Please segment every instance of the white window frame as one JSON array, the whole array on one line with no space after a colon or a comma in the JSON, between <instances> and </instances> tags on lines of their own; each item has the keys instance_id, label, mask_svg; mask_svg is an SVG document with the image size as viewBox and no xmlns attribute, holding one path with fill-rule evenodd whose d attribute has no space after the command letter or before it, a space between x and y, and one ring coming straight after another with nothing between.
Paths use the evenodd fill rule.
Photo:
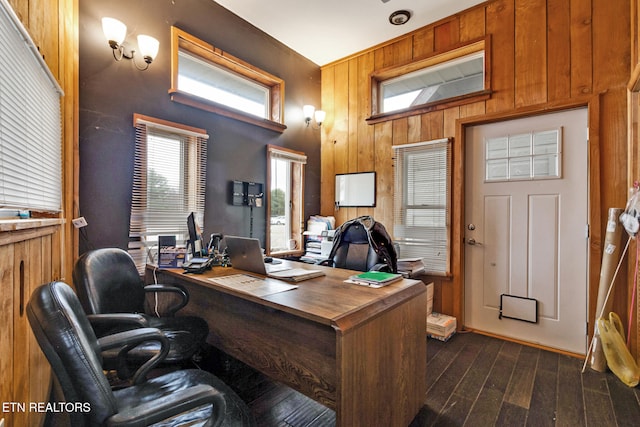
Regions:
<instances>
[{"instance_id":1,"label":"white window frame","mask_svg":"<svg viewBox=\"0 0 640 427\"><path fill-rule=\"evenodd\" d=\"M204 130L141 115L134 114L134 125L136 132L136 141L130 227L129 252L136 262L138 268L142 273L146 261L156 261L155 252L159 235L174 235L178 244L184 244L188 237L187 216L193 211L198 226L203 226L205 201L206 177L206 152L208 135ZM174 194L154 206L150 197L149 185L152 170L148 165L153 161L168 165L174 160L175 150L158 151L154 159L149 159L149 145L151 141L156 143L179 144L176 164L181 170L173 175L178 180L167 186ZM172 157L163 162L161 157L173 151Z\"/></svg>"},{"instance_id":2,"label":"white window frame","mask_svg":"<svg viewBox=\"0 0 640 427\"><path fill-rule=\"evenodd\" d=\"M394 146L394 243L398 243L400 258L422 257L427 274L446 276L451 276L451 148L451 138Z\"/></svg>"},{"instance_id":3,"label":"white window frame","mask_svg":"<svg viewBox=\"0 0 640 427\"><path fill-rule=\"evenodd\" d=\"M290 255L299 253L303 251L304 198L304 175L307 158L305 153L270 145L267 148L267 253L271 255ZM271 234L276 232L274 227L282 225L273 223L272 217L279 217L278 212L272 212L274 184L275 180L279 180L282 188L285 192L284 211L284 236L279 240L280 246L276 246L279 242ZM296 242L293 246L288 245L290 241ZM274 162L280 163L279 167Z\"/></svg>"}]
</instances>

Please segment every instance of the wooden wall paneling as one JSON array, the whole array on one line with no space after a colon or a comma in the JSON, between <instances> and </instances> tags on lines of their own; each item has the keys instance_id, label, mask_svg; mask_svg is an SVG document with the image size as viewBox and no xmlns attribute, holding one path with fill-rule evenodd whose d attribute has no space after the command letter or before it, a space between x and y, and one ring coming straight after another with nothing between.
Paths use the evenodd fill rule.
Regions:
<instances>
[{"instance_id":1,"label":"wooden wall paneling","mask_svg":"<svg viewBox=\"0 0 640 427\"><path fill-rule=\"evenodd\" d=\"M410 62L413 58L413 39L410 37L406 37L395 41L389 44L375 50L374 64L376 70L379 69Z\"/></svg>"},{"instance_id":2,"label":"wooden wall paneling","mask_svg":"<svg viewBox=\"0 0 640 427\"><path fill-rule=\"evenodd\" d=\"M28 26L29 12L29 1L25 0L7 0L12 7L21 21L25 26Z\"/></svg>"},{"instance_id":3,"label":"wooden wall paneling","mask_svg":"<svg viewBox=\"0 0 640 427\"><path fill-rule=\"evenodd\" d=\"M491 88L493 92L490 99L486 101L486 108L488 112L506 111L514 108L514 90L515 70L514 63L515 41L515 10L513 0L500 0L488 3L486 11L486 33L491 34L492 52Z\"/></svg>"},{"instance_id":4,"label":"wooden wall paneling","mask_svg":"<svg viewBox=\"0 0 640 427\"><path fill-rule=\"evenodd\" d=\"M460 42L464 42L482 38L486 34L485 23L485 7L478 7L461 14L459 18L460 29L459 30L459 38Z\"/></svg>"},{"instance_id":5,"label":"wooden wall paneling","mask_svg":"<svg viewBox=\"0 0 640 427\"><path fill-rule=\"evenodd\" d=\"M599 92L608 90L614 87L626 86L629 78L630 63L629 46L630 23L629 10L629 3L625 1L593 1L592 6L593 73L594 91ZM626 51L628 55L620 56L622 50Z\"/></svg>"},{"instance_id":6,"label":"wooden wall paneling","mask_svg":"<svg viewBox=\"0 0 640 427\"><path fill-rule=\"evenodd\" d=\"M405 142L412 143L419 142L423 141L422 134L422 115L413 115L415 116L410 116L406 118L407 124L407 141Z\"/></svg>"},{"instance_id":7,"label":"wooden wall paneling","mask_svg":"<svg viewBox=\"0 0 640 427\"><path fill-rule=\"evenodd\" d=\"M47 402L49 397L52 374L48 361L41 350L26 318L26 313L25 317L28 327L28 353L27 357L29 366L28 377L29 391L28 402ZM28 260L29 277L28 288L26 299L27 301L38 286L51 280L52 264L51 235L47 235L36 239L32 239L27 242L30 257ZM29 425L36 426L43 422L43 414L36 412L28 412Z\"/></svg>"},{"instance_id":8,"label":"wooden wall paneling","mask_svg":"<svg viewBox=\"0 0 640 427\"><path fill-rule=\"evenodd\" d=\"M357 66L356 81L356 102L355 100L357 114L356 118L357 134L357 155L358 163L357 170L361 172L372 171L375 167L374 150L371 150L371 142L373 138L373 127L367 124L365 120L369 117L371 112L369 106L371 104L370 75L374 68L374 57L373 53L366 53L356 59Z\"/></svg>"},{"instance_id":9,"label":"wooden wall paneling","mask_svg":"<svg viewBox=\"0 0 640 427\"><path fill-rule=\"evenodd\" d=\"M571 94L571 82L570 78L571 70L571 39L570 35L571 29L571 22L570 11L563 0L548 0L547 5L547 17L548 21L547 30L547 47L549 59L547 64L548 66L548 83L547 94L549 101L561 100L570 98Z\"/></svg>"},{"instance_id":10,"label":"wooden wall paneling","mask_svg":"<svg viewBox=\"0 0 640 427\"><path fill-rule=\"evenodd\" d=\"M457 121L460 117L460 107L455 107L444 110L443 117L443 137L447 137L454 138L456 134L457 126Z\"/></svg>"},{"instance_id":11,"label":"wooden wall paneling","mask_svg":"<svg viewBox=\"0 0 640 427\"><path fill-rule=\"evenodd\" d=\"M629 155L627 171L628 170L627 184L631 188L635 181L640 181L640 93L631 89L628 94L628 149ZM636 360L640 362L640 353L639 349L640 337L640 331L638 319L640 315L640 304L637 304L635 311L631 306L629 311L633 313L633 318L631 324L632 331L637 332L630 334L631 340L629 344L630 351L636 355ZM635 263L630 262L628 266L629 277L639 282L640 276L640 272L635 271ZM637 239L635 238L631 243L628 250L630 254L638 254ZM631 13L632 23L638 18L637 9ZM632 80L628 84L635 88L637 76L632 76ZM636 301L640 301L640 289L637 289L635 295ZM629 259L634 259L633 256Z\"/></svg>"},{"instance_id":12,"label":"wooden wall paneling","mask_svg":"<svg viewBox=\"0 0 640 427\"><path fill-rule=\"evenodd\" d=\"M14 288L10 285L14 281L13 277L14 271L13 269L14 249L13 245L0 245L0 323L3 327L0 327L0 379L0 402L15 402L14 390L14 379L13 375L14 365L13 345L14 335L14 326L13 322L14 306ZM7 427L13 425L13 418L11 413L5 413L0 416L0 420L4 417L7 422Z\"/></svg>"},{"instance_id":13,"label":"wooden wall paneling","mask_svg":"<svg viewBox=\"0 0 640 427\"><path fill-rule=\"evenodd\" d=\"M335 151L335 136L334 132L335 112L335 66L322 69L321 74L321 104L323 109L328 112L321 130L321 183L320 187L321 195L321 215L326 216L334 215L334 199Z\"/></svg>"},{"instance_id":14,"label":"wooden wall paneling","mask_svg":"<svg viewBox=\"0 0 640 427\"><path fill-rule=\"evenodd\" d=\"M639 62L640 44L640 16L639 12L640 6L640 0L630 0L630 15L631 23L630 27L631 35L630 33L631 43L631 62L632 68L636 66Z\"/></svg>"},{"instance_id":15,"label":"wooden wall paneling","mask_svg":"<svg viewBox=\"0 0 640 427\"><path fill-rule=\"evenodd\" d=\"M443 130L444 110L434 111L435 112L426 113L421 115L421 132L423 140L430 140L439 139L444 137Z\"/></svg>"},{"instance_id":16,"label":"wooden wall paneling","mask_svg":"<svg viewBox=\"0 0 640 427\"><path fill-rule=\"evenodd\" d=\"M348 102L348 130L347 143L348 157L347 170L352 171L360 171L359 167L360 159L358 147L359 107L360 102L358 98L360 94L359 92L360 86L358 68L358 57L348 61Z\"/></svg>"},{"instance_id":17,"label":"wooden wall paneling","mask_svg":"<svg viewBox=\"0 0 640 427\"><path fill-rule=\"evenodd\" d=\"M417 59L425 57L434 52L434 33L432 27L427 27L418 31L412 36L413 44L412 48L413 50L413 58Z\"/></svg>"},{"instance_id":18,"label":"wooden wall paneling","mask_svg":"<svg viewBox=\"0 0 640 427\"><path fill-rule=\"evenodd\" d=\"M394 175L393 168L393 154L392 145L395 143L392 136L396 134L392 121L374 125L375 139L374 137L373 146L375 153L375 157L377 185L377 192L376 205L373 215L376 220L382 223L391 235L393 232L393 211L394 207L393 198ZM397 133L401 138L403 132Z\"/></svg>"},{"instance_id":19,"label":"wooden wall paneling","mask_svg":"<svg viewBox=\"0 0 640 427\"><path fill-rule=\"evenodd\" d=\"M59 0L59 28L61 47L58 52L60 56L59 65L59 81L66 93L62 100L63 128L63 165L63 206L66 222L62 227L62 231L55 234L55 243L54 260L55 267L53 278L60 279L70 283L72 267L78 255L79 247L79 231L71 224L71 219L80 216L79 207L79 149L78 145L79 137L79 65L77 60L79 48L78 0Z\"/></svg>"},{"instance_id":20,"label":"wooden wall paneling","mask_svg":"<svg viewBox=\"0 0 640 427\"><path fill-rule=\"evenodd\" d=\"M603 238L605 230L601 225L603 223L602 218L608 218L602 215L601 184L602 180L601 142L601 96L593 96L589 102L588 120L589 124L589 211L589 217L591 221L589 246L589 302L588 319L595 319L596 306L603 249ZM592 336L595 322L590 320L588 335Z\"/></svg>"},{"instance_id":21,"label":"wooden wall paneling","mask_svg":"<svg viewBox=\"0 0 640 427\"><path fill-rule=\"evenodd\" d=\"M29 26L30 32L36 43L46 63L60 82L59 63L60 58L59 53L60 46L64 46L59 39L59 27L60 27L58 14L60 9L59 0L29 0L29 6L30 10L29 17Z\"/></svg>"},{"instance_id":22,"label":"wooden wall paneling","mask_svg":"<svg viewBox=\"0 0 640 427\"><path fill-rule=\"evenodd\" d=\"M572 49L570 53L571 61L571 97L589 94L593 92L593 65L592 14L591 0L570 0L571 20L571 24L570 28Z\"/></svg>"},{"instance_id":23,"label":"wooden wall paneling","mask_svg":"<svg viewBox=\"0 0 640 427\"><path fill-rule=\"evenodd\" d=\"M336 64L335 71L335 89L336 97L334 101L334 106L336 118L334 125L334 152L335 174L355 172L349 169L350 162L349 155L349 121L350 117L349 112L349 75L350 61ZM355 214L355 208L341 208L335 212L336 222L336 226L341 224ZM333 177L331 182L334 182L335 177Z\"/></svg>"},{"instance_id":24,"label":"wooden wall paneling","mask_svg":"<svg viewBox=\"0 0 640 427\"><path fill-rule=\"evenodd\" d=\"M515 23L515 107L521 107L544 103L547 99L546 89L547 79L546 6L546 0L516 0Z\"/></svg>"},{"instance_id":25,"label":"wooden wall paneling","mask_svg":"<svg viewBox=\"0 0 640 427\"><path fill-rule=\"evenodd\" d=\"M30 257L28 242L20 242L14 244L13 276L14 278L14 297L13 324L14 332L13 349L14 369L13 373L14 389L14 399L18 402L24 402L29 393L29 327L26 315L26 306L29 296L29 291L30 269L27 261ZM28 420L28 413L18 411L14 413L14 425L29 425Z\"/></svg>"},{"instance_id":26,"label":"wooden wall paneling","mask_svg":"<svg viewBox=\"0 0 640 427\"><path fill-rule=\"evenodd\" d=\"M458 16L454 16L449 19L436 25L434 28L434 43L435 51L443 51L455 44L459 43L460 39L460 21Z\"/></svg>"}]
</instances>

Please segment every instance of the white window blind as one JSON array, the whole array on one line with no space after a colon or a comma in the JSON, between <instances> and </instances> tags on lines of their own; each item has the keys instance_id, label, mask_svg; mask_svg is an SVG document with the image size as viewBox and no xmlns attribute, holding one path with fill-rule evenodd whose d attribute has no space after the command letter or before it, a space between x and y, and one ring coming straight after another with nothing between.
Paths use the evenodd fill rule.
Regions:
<instances>
[{"instance_id":1,"label":"white window blind","mask_svg":"<svg viewBox=\"0 0 640 427\"><path fill-rule=\"evenodd\" d=\"M451 168L451 144L449 138L418 143L394 146L395 189L394 194L394 241L400 246L400 258L422 258L429 273L436 274L450 274L450 208Z\"/></svg>"},{"instance_id":2,"label":"white window blind","mask_svg":"<svg viewBox=\"0 0 640 427\"><path fill-rule=\"evenodd\" d=\"M62 143L60 97L64 94L26 31L6 0L0 0L0 208L61 212L62 194L62 157L61 152Z\"/></svg>"},{"instance_id":3,"label":"white window blind","mask_svg":"<svg viewBox=\"0 0 640 427\"><path fill-rule=\"evenodd\" d=\"M148 259L147 254L151 247L156 246L158 235L174 235L179 243L185 242L188 236L187 216L194 211L197 224L203 227L206 179L206 144L208 137L206 131L135 114L136 141L130 227L129 251L141 271Z\"/></svg>"}]
</instances>

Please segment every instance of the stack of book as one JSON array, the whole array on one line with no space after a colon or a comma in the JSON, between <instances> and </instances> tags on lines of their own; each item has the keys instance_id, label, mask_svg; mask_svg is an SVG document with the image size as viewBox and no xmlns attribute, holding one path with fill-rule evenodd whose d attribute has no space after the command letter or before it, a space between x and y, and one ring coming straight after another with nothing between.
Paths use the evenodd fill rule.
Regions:
<instances>
[{"instance_id":1,"label":"stack of book","mask_svg":"<svg viewBox=\"0 0 640 427\"><path fill-rule=\"evenodd\" d=\"M427 318L427 335L431 338L437 339L441 341L448 341L451 336L455 333L457 324L455 317L450 316L443 314L433 312Z\"/></svg>"},{"instance_id":2,"label":"stack of book","mask_svg":"<svg viewBox=\"0 0 640 427\"><path fill-rule=\"evenodd\" d=\"M425 270L425 266L422 258L405 258L401 259L398 259L397 264L398 273L402 273L406 277L411 277L417 274L421 273Z\"/></svg>"}]
</instances>

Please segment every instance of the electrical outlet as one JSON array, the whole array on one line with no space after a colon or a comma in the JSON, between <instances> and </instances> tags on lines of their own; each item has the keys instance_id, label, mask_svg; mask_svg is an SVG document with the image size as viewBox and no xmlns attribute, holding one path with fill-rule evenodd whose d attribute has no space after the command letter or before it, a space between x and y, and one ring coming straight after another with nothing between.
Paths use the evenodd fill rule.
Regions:
<instances>
[{"instance_id":1,"label":"electrical outlet","mask_svg":"<svg viewBox=\"0 0 640 427\"><path fill-rule=\"evenodd\" d=\"M77 228L81 228L87 226L88 224L85 218L83 217L79 217L72 220L73 225Z\"/></svg>"}]
</instances>

